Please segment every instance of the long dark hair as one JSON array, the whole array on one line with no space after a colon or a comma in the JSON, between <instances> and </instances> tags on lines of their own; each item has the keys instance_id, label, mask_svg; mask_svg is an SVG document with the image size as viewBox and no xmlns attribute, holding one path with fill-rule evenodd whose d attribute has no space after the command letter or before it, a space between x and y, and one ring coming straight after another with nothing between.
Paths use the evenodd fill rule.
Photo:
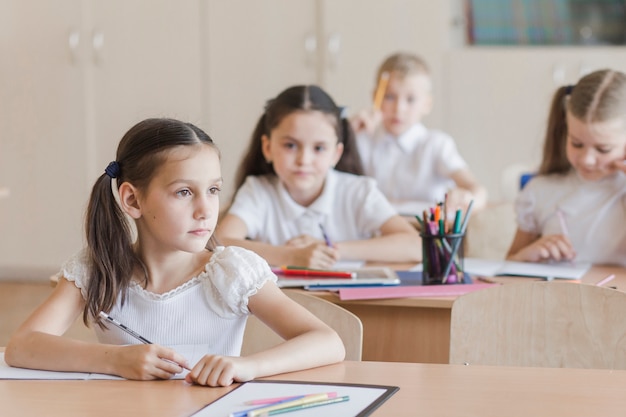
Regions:
<instances>
[{"instance_id":1,"label":"long dark hair","mask_svg":"<svg viewBox=\"0 0 626 417\"><path fill-rule=\"evenodd\" d=\"M119 144L113 168L109 168L98 178L93 186L87 210L85 224L89 273L86 304L83 314L83 321L87 324L90 316L97 319L100 311L108 312L115 304L119 295L123 303L134 271L138 268L144 272L145 282L147 285L147 273L143 263L133 249L133 238L131 225L115 198L112 187L113 177L116 177L117 187L126 181L140 190L145 190L158 169L167 157L167 151L180 146L196 146L209 145L219 152L211 138L196 126L176 120L160 118L145 120L135 125L124 135ZM211 250L216 246L213 236L206 247Z\"/></svg>"},{"instance_id":2,"label":"long dark hair","mask_svg":"<svg viewBox=\"0 0 626 417\"><path fill-rule=\"evenodd\" d=\"M340 171L363 175L363 169L356 145L355 135L347 119L342 117L342 110L324 90L317 86L313 85L306 86L302 85L288 88L282 92L275 98L268 101L264 112L253 131L248 149L238 170L235 181L237 191L249 175L256 175L275 174L272 164L266 162L262 152L262 135L269 136L271 131L278 126L285 117L296 111L319 111L329 116L333 121L339 142L343 144L343 153L335 168Z\"/></svg>"},{"instance_id":3,"label":"long dark hair","mask_svg":"<svg viewBox=\"0 0 626 417\"><path fill-rule=\"evenodd\" d=\"M572 116L586 123L592 123L603 122L620 118L626 119L626 75L618 71L606 69L593 72L580 79L577 84L558 88L554 94L550 108L548 123L544 144L543 158L538 174L565 174L571 169L571 165L567 159L566 148L568 131L567 126L567 111Z\"/></svg>"}]
</instances>

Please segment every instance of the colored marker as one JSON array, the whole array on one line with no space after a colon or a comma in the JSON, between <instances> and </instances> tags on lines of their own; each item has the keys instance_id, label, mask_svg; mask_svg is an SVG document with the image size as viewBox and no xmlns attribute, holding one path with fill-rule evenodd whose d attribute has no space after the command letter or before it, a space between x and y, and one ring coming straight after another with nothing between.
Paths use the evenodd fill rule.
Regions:
<instances>
[{"instance_id":1,"label":"colored marker","mask_svg":"<svg viewBox=\"0 0 626 417\"><path fill-rule=\"evenodd\" d=\"M273 404L284 401L288 400L292 400L304 397L302 394L298 396L291 396L279 397L259 399L247 401L246 400L245 404L250 405L258 405ZM337 396L337 392L330 392L326 394L328 394L328 398L333 398Z\"/></svg>"}]
</instances>

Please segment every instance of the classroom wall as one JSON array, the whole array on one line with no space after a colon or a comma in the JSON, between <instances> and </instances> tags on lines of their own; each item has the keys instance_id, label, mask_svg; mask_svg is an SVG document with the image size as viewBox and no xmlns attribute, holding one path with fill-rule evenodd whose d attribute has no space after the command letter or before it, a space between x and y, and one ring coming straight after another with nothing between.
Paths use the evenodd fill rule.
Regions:
<instances>
[{"instance_id":1,"label":"classroom wall","mask_svg":"<svg viewBox=\"0 0 626 417\"><path fill-rule=\"evenodd\" d=\"M464 43L463 7L460 1L396 0L195 0L183 2L164 0L107 1L83 0L32 1L0 0L0 52L6 58L0 62L0 279L15 278L45 279L72 253L82 247L82 217L92 183L113 158L119 137L135 122L146 117L167 116L192 121L207 131L221 147L225 182L222 204L227 204L233 193L234 173L266 101L289 85L317 83L326 88L340 105L347 105L354 111L369 105L374 85L374 73L383 56L401 49L421 54L433 69L435 107L425 124L451 133L478 180L487 186L492 203L509 202L516 196L518 173L538 165L549 94L560 84L576 81L581 74L602 66L626 68L625 48L467 47Z\"/></svg>"}]
</instances>

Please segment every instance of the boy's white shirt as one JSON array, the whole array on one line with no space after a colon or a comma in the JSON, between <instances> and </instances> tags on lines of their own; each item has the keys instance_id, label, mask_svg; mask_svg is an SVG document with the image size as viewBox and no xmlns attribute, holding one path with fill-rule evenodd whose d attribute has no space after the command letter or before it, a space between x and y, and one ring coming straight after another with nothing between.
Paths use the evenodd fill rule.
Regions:
<instances>
[{"instance_id":1,"label":"boy's white shirt","mask_svg":"<svg viewBox=\"0 0 626 417\"><path fill-rule=\"evenodd\" d=\"M435 202L442 201L447 191L456 186L450 175L468 166L461 156L452 137L441 131L428 129L419 122L397 138L387 133L381 125L372 136L364 133L357 135L357 144L366 175L375 178L381 190L398 211L402 213L414 211L418 213L425 207L431 207Z\"/></svg>"}]
</instances>

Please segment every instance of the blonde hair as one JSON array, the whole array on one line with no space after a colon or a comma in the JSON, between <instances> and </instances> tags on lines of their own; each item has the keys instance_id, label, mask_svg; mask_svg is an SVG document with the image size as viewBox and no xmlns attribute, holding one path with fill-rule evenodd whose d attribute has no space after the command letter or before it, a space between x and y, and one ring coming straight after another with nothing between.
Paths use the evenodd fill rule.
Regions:
<instances>
[{"instance_id":1,"label":"blonde hair","mask_svg":"<svg viewBox=\"0 0 626 417\"><path fill-rule=\"evenodd\" d=\"M539 170L539 174L567 173L571 167L566 155L567 133L566 113L588 124L605 122L621 118L626 119L626 74L615 70L605 69L593 72L580 79L576 85L559 87L554 94L550 108L547 131L545 137L543 159Z\"/></svg>"},{"instance_id":2,"label":"blonde hair","mask_svg":"<svg viewBox=\"0 0 626 417\"><path fill-rule=\"evenodd\" d=\"M416 75L414 74L424 75L430 77L430 71L428 66L422 58L414 54L401 52L393 54L387 57L380 66L376 75L376 83L381 77L382 73L386 72L390 73L394 72L403 78L409 75Z\"/></svg>"}]
</instances>

